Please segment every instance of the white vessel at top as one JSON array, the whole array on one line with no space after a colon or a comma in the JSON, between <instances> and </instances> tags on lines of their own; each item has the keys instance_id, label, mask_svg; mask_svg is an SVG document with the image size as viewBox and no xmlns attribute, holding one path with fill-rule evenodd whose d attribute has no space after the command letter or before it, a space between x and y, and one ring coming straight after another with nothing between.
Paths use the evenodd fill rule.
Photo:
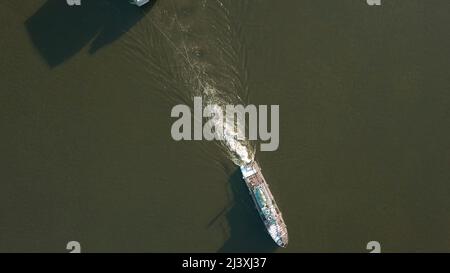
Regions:
<instances>
[{"instance_id":1,"label":"white vessel at top","mask_svg":"<svg viewBox=\"0 0 450 273\"><path fill-rule=\"evenodd\" d=\"M131 4L133 4L139 6L139 7L144 5L148 3L150 0L131 0Z\"/></svg>"}]
</instances>

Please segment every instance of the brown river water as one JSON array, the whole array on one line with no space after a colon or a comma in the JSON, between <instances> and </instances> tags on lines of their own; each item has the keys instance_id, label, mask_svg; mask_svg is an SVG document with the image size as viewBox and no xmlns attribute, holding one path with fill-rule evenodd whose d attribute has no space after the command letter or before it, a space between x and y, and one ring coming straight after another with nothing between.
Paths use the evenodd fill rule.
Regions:
<instances>
[{"instance_id":1,"label":"brown river water","mask_svg":"<svg viewBox=\"0 0 450 273\"><path fill-rule=\"evenodd\" d=\"M450 35L450 2L445 0L383 0L381 6L370 6L363 0L284 0L159 0L141 8L130 5L128 0L81 0L81 6L69 6L63 0L2 0L0 8L0 252L65 252L68 241L79 241L83 252L370 252L366 248L368 241L379 241L383 252L450 251ZM288 227L290 244L284 249L277 248L264 229L236 165L236 157L221 143L198 141L173 141L170 132L173 121L169 114L173 106L180 103L191 104L193 96L205 94L206 90L214 92L214 99L233 104L280 105L280 145L276 151L263 152L253 143L244 143L260 164Z\"/></svg>"}]
</instances>

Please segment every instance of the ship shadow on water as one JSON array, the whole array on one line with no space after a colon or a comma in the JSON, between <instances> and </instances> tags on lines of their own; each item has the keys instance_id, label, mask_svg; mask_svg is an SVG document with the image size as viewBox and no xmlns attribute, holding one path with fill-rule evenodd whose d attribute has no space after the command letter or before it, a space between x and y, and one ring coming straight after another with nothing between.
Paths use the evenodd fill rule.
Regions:
<instances>
[{"instance_id":1,"label":"ship shadow on water","mask_svg":"<svg viewBox=\"0 0 450 273\"><path fill-rule=\"evenodd\" d=\"M228 238L218 252L230 253L237 252L251 252L262 253L273 252L278 248L267 232L263 223L255 207L241 173L238 168L231 176L229 180L230 193L232 202L229 208L224 209L212 222L216 221L223 217L226 221L228 226Z\"/></svg>"},{"instance_id":2,"label":"ship shadow on water","mask_svg":"<svg viewBox=\"0 0 450 273\"><path fill-rule=\"evenodd\" d=\"M152 1L142 8L131 4L129 0L80 0L82 5L76 6L69 6L65 0L48 0L36 13L26 20L25 25L33 44L50 67L58 66L74 55L87 45L89 44L89 53L93 54L103 47L113 42L119 38L144 17L147 12L154 6L156 0Z\"/></svg>"}]
</instances>

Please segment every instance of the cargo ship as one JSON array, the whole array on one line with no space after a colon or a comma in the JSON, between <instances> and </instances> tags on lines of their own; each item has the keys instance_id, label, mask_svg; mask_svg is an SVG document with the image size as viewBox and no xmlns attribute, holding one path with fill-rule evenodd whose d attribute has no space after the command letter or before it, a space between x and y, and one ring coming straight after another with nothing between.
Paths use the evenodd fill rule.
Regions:
<instances>
[{"instance_id":1,"label":"cargo ship","mask_svg":"<svg viewBox=\"0 0 450 273\"><path fill-rule=\"evenodd\" d=\"M244 180L250 192L250 194L269 234L279 247L286 247L288 243L288 236L287 227L282 217L282 214L277 205L266 181L262 174L261 169L256 161L251 162L240 167Z\"/></svg>"}]
</instances>

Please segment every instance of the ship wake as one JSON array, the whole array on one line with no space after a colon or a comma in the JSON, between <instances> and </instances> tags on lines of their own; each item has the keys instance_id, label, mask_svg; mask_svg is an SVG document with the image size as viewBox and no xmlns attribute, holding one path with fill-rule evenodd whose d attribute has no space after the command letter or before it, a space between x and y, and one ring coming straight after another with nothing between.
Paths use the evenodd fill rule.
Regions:
<instances>
[{"instance_id":1,"label":"ship wake","mask_svg":"<svg viewBox=\"0 0 450 273\"><path fill-rule=\"evenodd\" d=\"M170 0L157 2L149 15L143 20L139 27L134 29L128 34L130 38L126 50L133 59L141 59L147 63L148 72L156 81L159 86L152 87L172 103L183 103L192 105L193 97L201 96L205 103L217 106L216 111L224 110L225 105L231 105L244 104L244 98L248 97L246 49L244 45L241 27L235 24L231 14L246 12L251 5L251 0L235 2L231 0L223 0L207 1L203 0L191 1L179 1ZM218 120L215 125L224 128L223 140L215 142L235 164L240 166L252 161L254 156L254 146L250 141L238 139L240 125Z\"/></svg>"}]
</instances>

